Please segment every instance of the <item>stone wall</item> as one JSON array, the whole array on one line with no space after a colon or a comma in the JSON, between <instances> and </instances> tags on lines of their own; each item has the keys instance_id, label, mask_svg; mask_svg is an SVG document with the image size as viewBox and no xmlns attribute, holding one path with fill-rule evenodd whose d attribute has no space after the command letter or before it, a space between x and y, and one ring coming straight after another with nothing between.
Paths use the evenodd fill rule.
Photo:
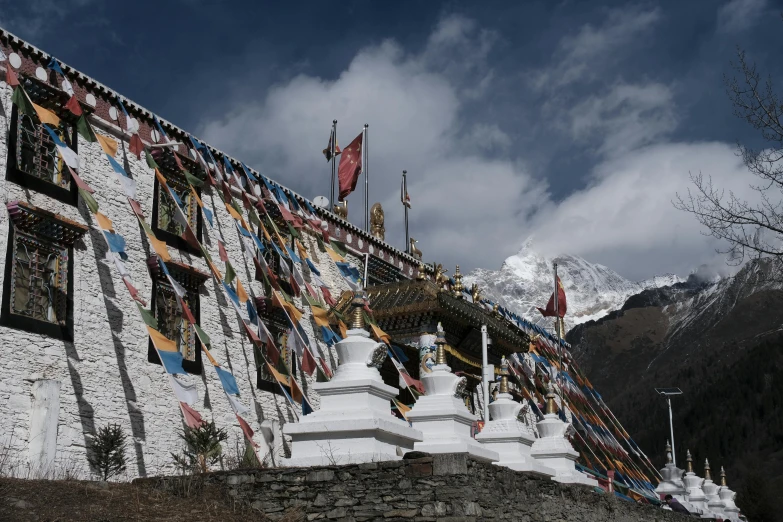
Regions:
<instances>
[{"instance_id":1,"label":"stone wall","mask_svg":"<svg viewBox=\"0 0 783 522\"><path fill-rule=\"evenodd\" d=\"M464 455L446 454L398 461L312 468L251 470L216 473L204 476L206 482L223 485L231 497L264 513L274 520L287 516L290 521L300 515L302 520L404 520L435 521L512 520L524 522L563 521L586 522L623 521L632 522L683 521L689 518L655 506L635 504L584 486L565 485L546 479L473 460ZM168 477L155 479L138 479L137 484L182 491L181 482L192 481L192 477Z\"/></svg>"}]
</instances>

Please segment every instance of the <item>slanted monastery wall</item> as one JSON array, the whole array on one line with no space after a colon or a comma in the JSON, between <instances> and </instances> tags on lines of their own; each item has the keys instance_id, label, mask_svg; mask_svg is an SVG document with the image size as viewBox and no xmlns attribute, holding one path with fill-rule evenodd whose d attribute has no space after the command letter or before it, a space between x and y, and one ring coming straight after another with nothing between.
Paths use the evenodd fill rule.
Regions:
<instances>
[{"instance_id":1,"label":"slanted monastery wall","mask_svg":"<svg viewBox=\"0 0 783 522\"><path fill-rule=\"evenodd\" d=\"M473 460L463 455L446 454L409 460L326 467L237 471L205 475L202 480L225 487L229 495L275 519L281 518L291 511L306 515L306 520L402 520L435 521L513 520L523 522L556 521L593 522L621 521L626 522L685 521L691 518L658 507L636 504L618 499L612 495L599 493L588 487L562 484L546 479ZM169 477L161 479L141 479L136 482L152 487L163 487L182 492L181 481L187 481L191 490L197 477Z\"/></svg>"},{"instance_id":2,"label":"slanted monastery wall","mask_svg":"<svg viewBox=\"0 0 783 522\"><path fill-rule=\"evenodd\" d=\"M59 388L59 403L55 402L56 436L56 460L52 470L32 470L61 473L65 468L88 477L86 453L91 435L110 422L121 425L129 436L128 473L131 477L173 472L171 453L180 451L182 446L177 434L183 425L179 406L161 366L148 362L148 336L135 305L112 262L107 260L107 246L81 197L76 208L6 180L12 89L4 82L9 61L0 62L0 192L4 203L17 199L90 227L88 232L74 246L74 341L70 342L0 326L0 454L21 467L38 465L31 455L40 444L30 436L34 413L34 390L38 381L53 380ZM237 379L242 401L251 408L248 420L263 453L269 451L277 459L284 453L281 425L296 419L284 396L256 389L256 367L252 348L223 293L210 278L200 287L200 324L212 340L212 353L223 367L231 370ZM152 252L99 144L78 138L79 176L93 188L101 211L112 220L116 232L126 238L128 259L126 265L142 298L151 301L152 283L146 261ZM238 233L215 188L205 188L201 199L215 211L214 232L204 225L201 240L214 260L219 260L218 239L224 242L230 261L251 297L263 295L262 285L255 280L255 269L242 254ZM231 432L225 447L244 446L244 438L214 370L206 363L202 375L186 375L182 380L199 385L199 402L193 406L206 418ZM353 253L348 260L359 264L360 253L369 251L400 267L407 276L416 276L414 260L325 211L320 217L327 221L332 237L344 242ZM91 119L95 131L124 141L127 149L129 139L108 114L117 94L62 64L80 100L96 109ZM37 68L45 68L50 56L0 30L0 48L8 57L14 52L23 62L16 72L34 76ZM315 237L306 231L302 240L336 299L347 286L332 260L317 248ZM154 171L128 153L131 175L137 182L138 199L149 224L152 220ZM145 144L151 143L152 114L126 99L125 105L141 125L140 135ZM209 273L205 260L169 246L173 260ZM10 227L9 217L4 205L0 212L0 259L5 263ZM301 323L310 339L330 353L313 329L309 307L296 303L306 314ZM317 408L318 396L309 388L313 380L299 371L298 382ZM174 126L164 123L167 132L181 144L188 136ZM328 365L334 370L337 360L332 352ZM0 269L0 292L4 284L5 270ZM122 145L115 158L123 164ZM178 151L189 154L183 146Z\"/></svg>"}]
</instances>

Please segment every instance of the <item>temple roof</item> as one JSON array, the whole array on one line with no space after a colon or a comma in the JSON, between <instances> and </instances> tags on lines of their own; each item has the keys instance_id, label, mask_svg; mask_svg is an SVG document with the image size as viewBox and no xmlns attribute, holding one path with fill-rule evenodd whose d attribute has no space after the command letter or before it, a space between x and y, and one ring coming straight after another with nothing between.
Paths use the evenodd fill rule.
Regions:
<instances>
[{"instance_id":1,"label":"temple roof","mask_svg":"<svg viewBox=\"0 0 783 522\"><path fill-rule=\"evenodd\" d=\"M483 305L473 302L468 298L457 298L453 292L443 289L430 280L405 280L397 282L370 287L367 291L374 319L383 330L394 338L404 339L426 333L435 333L431 325L441 322L446 332L446 340L451 346L464 353L481 355L481 326L486 324L492 343L488 351L496 357L516 352L527 352L531 338L523 331L510 323L505 319L487 310Z\"/></svg>"}]
</instances>

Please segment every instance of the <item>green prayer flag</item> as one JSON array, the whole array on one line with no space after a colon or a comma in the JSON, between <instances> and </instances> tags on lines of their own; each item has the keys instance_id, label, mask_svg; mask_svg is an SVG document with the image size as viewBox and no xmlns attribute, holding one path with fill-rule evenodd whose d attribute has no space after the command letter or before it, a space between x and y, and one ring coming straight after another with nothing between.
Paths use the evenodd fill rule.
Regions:
<instances>
[{"instance_id":1,"label":"green prayer flag","mask_svg":"<svg viewBox=\"0 0 783 522\"><path fill-rule=\"evenodd\" d=\"M316 382L328 382L329 380L325 374L321 369L320 366L316 365L316 367L317 377Z\"/></svg>"},{"instance_id":2,"label":"green prayer flag","mask_svg":"<svg viewBox=\"0 0 783 522\"><path fill-rule=\"evenodd\" d=\"M286 222L286 224L292 237L296 238L300 238L301 237L299 233L290 223Z\"/></svg>"},{"instance_id":3,"label":"green prayer flag","mask_svg":"<svg viewBox=\"0 0 783 522\"><path fill-rule=\"evenodd\" d=\"M88 207L92 214L97 214L99 206L97 202L91 194L80 187L78 187L78 191L85 203L87 207Z\"/></svg>"},{"instance_id":4,"label":"green prayer flag","mask_svg":"<svg viewBox=\"0 0 783 522\"><path fill-rule=\"evenodd\" d=\"M24 114L37 119L37 115L33 106L20 84L14 90L11 100L14 105L16 105L19 111Z\"/></svg>"},{"instance_id":5,"label":"green prayer flag","mask_svg":"<svg viewBox=\"0 0 783 522\"><path fill-rule=\"evenodd\" d=\"M284 361L284 357L281 353L281 355L278 360L278 362L276 366L276 370L281 374L290 377L290 373Z\"/></svg>"},{"instance_id":6,"label":"green prayer flag","mask_svg":"<svg viewBox=\"0 0 783 522\"><path fill-rule=\"evenodd\" d=\"M211 342L209 337L198 324L194 323L193 325L202 344L207 347L207 349L211 348Z\"/></svg>"},{"instance_id":7,"label":"green prayer flag","mask_svg":"<svg viewBox=\"0 0 783 522\"><path fill-rule=\"evenodd\" d=\"M364 319L367 324L372 324L376 326L377 326L377 324L371 314L368 314L364 309L362 312Z\"/></svg>"},{"instance_id":8,"label":"green prayer flag","mask_svg":"<svg viewBox=\"0 0 783 522\"><path fill-rule=\"evenodd\" d=\"M255 210L252 208L248 209L249 220L254 226L259 227L261 223L260 219L257 214Z\"/></svg>"},{"instance_id":9,"label":"green prayer flag","mask_svg":"<svg viewBox=\"0 0 783 522\"><path fill-rule=\"evenodd\" d=\"M280 292L283 296L286 302L293 304L293 300L292 299L284 290L280 289Z\"/></svg>"},{"instance_id":10,"label":"green prayer flag","mask_svg":"<svg viewBox=\"0 0 783 522\"><path fill-rule=\"evenodd\" d=\"M200 179L186 170L185 169L184 174L186 179L189 184L194 186L195 187L201 187L204 185L204 181Z\"/></svg>"},{"instance_id":11,"label":"green prayer flag","mask_svg":"<svg viewBox=\"0 0 783 522\"><path fill-rule=\"evenodd\" d=\"M324 242L321 236L320 235L316 235L317 243L318 241L319 250L324 253L326 252L326 247Z\"/></svg>"},{"instance_id":12,"label":"green prayer flag","mask_svg":"<svg viewBox=\"0 0 783 522\"><path fill-rule=\"evenodd\" d=\"M139 223L140 222L142 227L146 233L150 236L154 237L157 239L149 224L144 220L143 219L139 219Z\"/></svg>"},{"instance_id":13,"label":"green prayer flag","mask_svg":"<svg viewBox=\"0 0 783 522\"><path fill-rule=\"evenodd\" d=\"M234 270L230 262L226 260L226 265L224 278L224 282L227 284L231 284L234 279L235 279L236 275Z\"/></svg>"},{"instance_id":14,"label":"green prayer flag","mask_svg":"<svg viewBox=\"0 0 783 522\"><path fill-rule=\"evenodd\" d=\"M79 118L76 125L77 131L83 139L88 142L96 142L97 138L92 128L86 118L85 114L82 114Z\"/></svg>"},{"instance_id":15,"label":"green prayer flag","mask_svg":"<svg viewBox=\"0 0 783 522\"><path fill-rule=\"evenodd\" d=\"M210 255L206 249L203 244L199 243L200 248L204 258L210 262L212 262L212 259Z\"/></svg>"},{"instance_id":16,"label":"green prayer flag","mask_svg":"<svg viewBox=\"0 0 783 522\"><path fill-rule=\"evenodd\" d=\"M145 324L157 330L158 328L158 323L151 311L144 308L138 303L136 303L138 309L140 313Z\"/></svg>"},{"instance_id":17,"label":"green prayer flag","mask_svg":"<svg viewBox=\"0 0 783 522\"><path fill-rule=\"evenodd\" d=\"M145 156L148 167L154 169L159 169L159 167L154 159L147 149L145 149Z\"/></svg>"},{"instance_id":18,"label":"green prayer flag","mask_svg":"<svg viewBox=\"0 0 783 522\"><path fill-rule=\"evenodd\" d=\"M231 202L231 206L236 210L239 215L242 215L242 210L240 206L238 204L236 200L232 200Z\"/></svg>"},{"instance_id":19,"label":"green prayer flag","mask_svg":"<svg viewBox=\"0 0 783 522\"><path fill-rule=\"evenodd\" d=\"M332 239L331 238L330 243L333 249L339 254L344 257L347 255L347 250L345 244L339 241Z\"/></svg>"},{"instance_id":20,"label":"green prayer flag","mask_svg":"<svg viewBox=\"0 0 783 522\"><path fill-rule=\"evenodd\" d=\"M319 302L311 297L305 292L302 292L302 297L305 301L311 308L314 307L323 308Z\"/></svg>"}]
</instances>

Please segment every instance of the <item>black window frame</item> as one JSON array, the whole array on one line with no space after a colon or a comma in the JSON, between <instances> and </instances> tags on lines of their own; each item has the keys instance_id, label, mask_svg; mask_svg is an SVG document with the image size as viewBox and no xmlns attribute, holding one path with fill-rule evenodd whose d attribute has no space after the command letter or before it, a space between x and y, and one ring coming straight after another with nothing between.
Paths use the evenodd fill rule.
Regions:
<instances>
[{"instance_id":1,"label":"black window frame","mask_svg":"<svg viewBox=\"0 0 783 522\"><path fill-rule=\"evenodd\" d=\"M2 300L0 304L0 326L42 335L69 342L74 342L74 242L86 232L88 228L77 224L67 223L52 213L18 202L11 202L8 207L17 203L20 213L35 216L36 223L33 227L23 226L12 215L9 224ZM55 323L11 312L11 297L15 265L15 253L18 235L24 235L51 246L52 250L67 251L67 281L65 287L65 319L64 324ZM60 238L56 238L35 229L39 227L45 230L57 230Z\"/></svg>"}]
</instances>

